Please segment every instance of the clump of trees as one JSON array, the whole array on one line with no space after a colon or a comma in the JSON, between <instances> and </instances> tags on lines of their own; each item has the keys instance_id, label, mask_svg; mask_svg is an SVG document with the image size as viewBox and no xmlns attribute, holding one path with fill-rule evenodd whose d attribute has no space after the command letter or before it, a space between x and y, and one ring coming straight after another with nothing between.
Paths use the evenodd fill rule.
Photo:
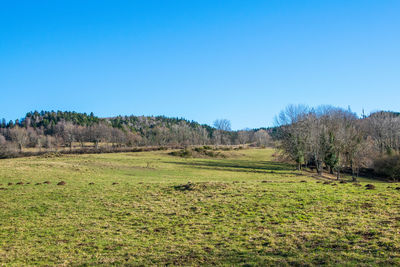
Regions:
<instances>
[{"instance_id":1,"label":"clump of trees","mask_svg":"<svg viewBox=\"0 0 400 267\"><path fill-rule=\"evenodd\" d=\"M38 111L27 113L25 117L20 120L6 122L4 118L0 124L0 157L8 157L23 153L25 148L35 148L41 151L57 150L63 148L70 151L79 149L84 150L90 148L101 151L105 146L108 151L126 147L160 146L220 145L230 145L249 144L261 146L270 144L270 139L268 132L264 129L250 129L239 131L232 131L229 120L224 119L215 121L214 127L181 118L170 118L162 116L120 116L109 118L100 118L92 114L57 111Z\"/></svg>"},{"instance_id":2,"label":"clump of trees","mask_svg":"<svg viewBox=\"0 0 400 267\"><path fill-rule=\"evenodd\" d=\"M378 174L382 174L392 179L397 180L400 176L400 155L385 155L387 156L380 157L374 162L374 166L376 171Z\"/></svg>"},{"instance_id":3,"label":"clump of trees","mask_svg":"<svg viewBox=\"0 0 400 267\"><path fill-rule=\"evenodd\" d=\"M279 147L285 156L296 163L299 170L304 166L315 167L319 175L325 169L331 173L336 173L338 180L343 169L351 170L353 177L357 176L361 168L373 168L377 165L386 167L380 173L395 179L399 178L400 174L389 170L388 166L381 162L383 156L388 160L394 161L399 160L398 155L400 151L400 114L391 112L376 112L367 117L358 118L352 111L330 106L321 106L313 109L303 105L290 105L276 117L277 129L273 135L279 142ZM396 158L390 158L395 154Z\"/></svg>"}]
</instances>

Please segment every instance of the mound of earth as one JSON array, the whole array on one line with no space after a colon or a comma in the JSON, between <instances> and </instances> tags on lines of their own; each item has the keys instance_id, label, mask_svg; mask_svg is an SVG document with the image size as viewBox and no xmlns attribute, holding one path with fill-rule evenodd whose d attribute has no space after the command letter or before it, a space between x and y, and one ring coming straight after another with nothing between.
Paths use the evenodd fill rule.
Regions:
<instances>
[{"instance_id":1,"label":"mound of earth","mask_svg":"<svg viewBox=\"0 0 400 267\"><path fill-rule=\"evenodd\" d=\"M227 183L215 182L203 182L195 183L189 182L187 183L174 186L174 189L178 191L195 191L193 190L200 191L212 189L224 189L228 187L229 186Z\"/></svg>"}]
</instances>

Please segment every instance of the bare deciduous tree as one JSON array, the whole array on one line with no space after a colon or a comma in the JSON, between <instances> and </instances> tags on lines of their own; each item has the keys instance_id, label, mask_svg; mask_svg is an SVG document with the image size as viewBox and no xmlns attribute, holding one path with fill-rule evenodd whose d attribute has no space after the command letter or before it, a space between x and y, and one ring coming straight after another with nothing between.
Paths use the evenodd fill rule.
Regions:
<instances>
[{"instance_id":1,"label":"bare deciduous tree","mask_svg":"<svg viewBox=\"0 0 400 267\"><path fill-rule=\"evenodd\" d=\"M306 128L307 117L309 114L309 109L307 106L299 105L298 106L290 105L275 118L275 123L280 129L279 133L281 141L279 145L280 149L285 152L286 156L295 161L297 165L298 170L300 170L302 165L305 161L306 147L307 142L306 138L308 137L307 133L309 129Z\"/></svg>"},{"instance_id":2,"label":"bare deciduous tree","mask_svg":"<svg viewBox=\"0 0 400 267\"><path fill-rule=\"evenodd\" d=\"M218 119L216 120L215 120L213 124L216 129L224 131L231 131L231 124L229 120L225 119Z\"/></svg>"},{"instance_id":3,"label":"bare deciduous tree","mask_svg":"<svg viewBox=\"0 0 400 267\"><path fill-rule=\"evenodd\" d=\"M254 133L254 135L255 141L258 146L265 146L269 145L269 144L271 140L270 136L269 136L268 132L262 129Z\"/></svg>"},{"instance_id":4,"label":"bare deciduous tree","mask_svg":"<svg viewBox=\"0 0 400 267\"><path fill-rule=\"evenodd\" d=\"M28 135L26 129L18 126L15 127L9 130L9 132L11 140L17 144L20 152L22 152L22 148L24 147L28 140Z\"/></svg>"}]
</instances>

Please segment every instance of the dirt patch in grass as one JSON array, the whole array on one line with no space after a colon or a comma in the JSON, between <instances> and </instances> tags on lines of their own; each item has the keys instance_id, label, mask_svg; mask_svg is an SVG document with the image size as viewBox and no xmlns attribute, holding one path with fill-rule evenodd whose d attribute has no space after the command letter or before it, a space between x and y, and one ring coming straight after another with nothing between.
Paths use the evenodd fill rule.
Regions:
<instances>
[{"instance_id":1,"label":"dirt patch in grass","mask_svg":"<svg viewBox=\"0 0 400 267\"><path fill-rule=\"evenodd\" d=\"M62 154L57 152L51 152L38 156L41 158L57 158L62 156Z\"/></svg>"},{"instance_id":2,"label":"dirt patch in grass","mask_svg":"<svg viewBox=\"0 0 400 267\"><path fill-rule=\"evenodd\" d=\"M199 191L212 190L220 189L224 189L228 188L228 184L227 183L215 182L201 182L197 183L187 182L189 183L177 185L173 187L175 190L180 191L191 191L195 190Z\"/></svg>"},{"instance_id":3,"label":"dirt patch in grass","mask_svg":"<svg viewBox=\"0 0 400 267\"><path fill-rule=\"evenodd\" d=\"M369 209L373 207L374 205L371 203L365 202L367 203L364 203L360 206L364 209Z\"/></svg>"}]
</instances>

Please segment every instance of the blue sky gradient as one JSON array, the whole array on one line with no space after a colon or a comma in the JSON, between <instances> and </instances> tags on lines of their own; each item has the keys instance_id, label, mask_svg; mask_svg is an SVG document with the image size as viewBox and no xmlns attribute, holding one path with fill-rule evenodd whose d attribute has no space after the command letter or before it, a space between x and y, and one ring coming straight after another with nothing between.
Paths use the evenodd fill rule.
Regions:
<instances>
[{"instance_id":1,"label":"blue sky gradient","mask_svg":"<svg viewBox=\"0 0 400 267\"><path fill-rule=\"evenodd\" d=\"M306 1L214 1L151 1L76 1L0 1L0 89L1 97L0 118L13 119L23 117L26 112L34 110L66 110L93 113L99 116L130 115L163 115L184 118L210 124L217 118L231 119L233 129L253 128L273 125L273 117L289 103L314 105L324 104L347 107L360 114L364 107L366 114L377 109L400 111L400 0Z\"/></svg>"}]
</instances>

